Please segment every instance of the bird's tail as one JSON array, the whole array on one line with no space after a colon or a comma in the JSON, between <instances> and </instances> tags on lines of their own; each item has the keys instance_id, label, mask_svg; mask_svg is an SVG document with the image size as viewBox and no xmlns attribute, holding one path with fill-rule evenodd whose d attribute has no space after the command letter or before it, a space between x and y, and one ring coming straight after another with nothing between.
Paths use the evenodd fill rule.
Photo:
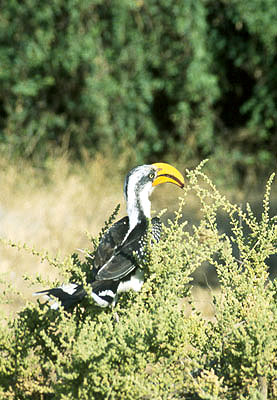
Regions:
<instances>
[{"instance_id":1,"label":"bird's tail","mask_svg":"<svg viewBox=\"0 0 277 400\"><path fill-rule=\"evenodd\" d=\"M34 293L34 295L45 295L48 300L55 298L59 300L51 304L51 309L57 309L61 306L63 306L65 310L71 309L73 307L78 303L82 301L87 294L83 287L83 285L79 285L74 283L68 283L70 284L65 284L59 287L45 290Z\"/></svg>"},{"instance_id":2,"label":"bird's tail","mask_svg":"<svg viewBox=\"0 0 277 400\"><path fill-rule=\"evenodd\" d=\"M51 298L59 299L51 304L51 309L58 309L61 305L66 311L72 308L83 300L87 295L87 293L84 288L83 285L79 285L75 283L68 283L70 284L65 284L59 287L45 290L34 293L34 295L45 295L48 300L51 300ZM115 305L117 298L117 289L119 285L119 281L105 280L107 281L95 281L90 283L91 289L90 295L98 306L102 307L106 307L110 305L110 304Z\"/></svg>"}]
</instances>

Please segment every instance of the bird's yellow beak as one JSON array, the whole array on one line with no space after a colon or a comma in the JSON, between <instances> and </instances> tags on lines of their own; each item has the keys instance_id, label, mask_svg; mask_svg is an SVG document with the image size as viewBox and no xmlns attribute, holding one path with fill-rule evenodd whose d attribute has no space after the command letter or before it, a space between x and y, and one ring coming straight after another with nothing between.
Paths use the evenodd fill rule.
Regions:
<instances>
[{"instance_id":1,"label":"bird's yellow beak","mask_svg":"<svg viewBox=\"0 0 277 400\"><path fill-rule=\"evenodd\" d=\"M157 176L154 180L152 184L152 186L156 186L163 183L172 183L182 188L184 187L184 178L180 171L179 172L176 168L169 164L165 163L153 163L155 164L151 164L158 170Z\"/></svg>"}]
</instances>

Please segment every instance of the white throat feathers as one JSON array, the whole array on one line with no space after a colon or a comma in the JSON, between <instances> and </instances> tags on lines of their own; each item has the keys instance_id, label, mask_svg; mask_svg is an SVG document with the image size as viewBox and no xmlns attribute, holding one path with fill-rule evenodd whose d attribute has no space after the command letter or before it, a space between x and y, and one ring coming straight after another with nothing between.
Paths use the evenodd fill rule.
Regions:
<instances>
[{"instance_id":1,"label":"white throat feathers","mask_svg":"<svg viewBox=\"0 0 277 400\"><path fill-rule=\"evenodd\" d=\"M146 169L149 169L149 173L154 171L152 166L142 166L136 168L130 172L126 178L125 182L124 191L125 196L127 205L127 213L129 217L129 232L140 222L145 218L151 218L151 203L149 198L153 190L152 182L145 173L147 172Z\"/></svg>"}]
</instances>

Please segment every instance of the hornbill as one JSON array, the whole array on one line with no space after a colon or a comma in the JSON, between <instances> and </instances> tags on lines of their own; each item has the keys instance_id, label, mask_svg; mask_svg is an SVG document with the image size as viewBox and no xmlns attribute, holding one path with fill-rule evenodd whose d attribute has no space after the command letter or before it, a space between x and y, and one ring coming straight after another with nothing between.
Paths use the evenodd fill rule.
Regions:
<instances>
[{"instance_id":1,"label":"hornbill","mask_svg":"<svg viewBox=\"0 0 277 400\"><path fill-rule=\"evenodd\" d=\"M115 304L119 293L130 290L139 291L143 283L143 271L140 267L140 262L142 265L145 254L145 247L148 240L147 235L150 218L151 204L149 198L155 186L165 183L172 183L182 188L184 187L184 179L181 173L174 167L166 163L153 163L155 164L138 166L130 171L125 178L124 192L127 208L127 216L114 223L101 239L93 259L92 278L88 283L92 290L88 294L83 285L75 283L64 284L62 286L37 292L34 294L45 294L48 298L57 297L58 301L52 304L51 308L56 309L61 305L67 310L83 300L85 296L90 295L99 306L104 307ZM159 218L155 217L151 219L151 240L152 244L159 241L161 232L161 223Z\"/></svg>"}]
</instances>

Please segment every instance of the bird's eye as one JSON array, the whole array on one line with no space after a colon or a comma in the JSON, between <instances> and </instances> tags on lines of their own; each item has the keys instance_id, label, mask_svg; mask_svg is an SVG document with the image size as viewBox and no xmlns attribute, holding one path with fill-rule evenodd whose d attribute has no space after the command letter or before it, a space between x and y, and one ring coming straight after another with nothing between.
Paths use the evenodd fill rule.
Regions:
<instances>
[{"instance_id":1,"label":"bird's eye","mask_svg":"<svg viewBox=\"0 0 277 400\"><path fill-rule=\"evenodd\" d=\"M149 175L149 179L153 180L155 176L156 175L152 172L150 173L149 173L148 177Z\"/></svg>"}]
</instances>

